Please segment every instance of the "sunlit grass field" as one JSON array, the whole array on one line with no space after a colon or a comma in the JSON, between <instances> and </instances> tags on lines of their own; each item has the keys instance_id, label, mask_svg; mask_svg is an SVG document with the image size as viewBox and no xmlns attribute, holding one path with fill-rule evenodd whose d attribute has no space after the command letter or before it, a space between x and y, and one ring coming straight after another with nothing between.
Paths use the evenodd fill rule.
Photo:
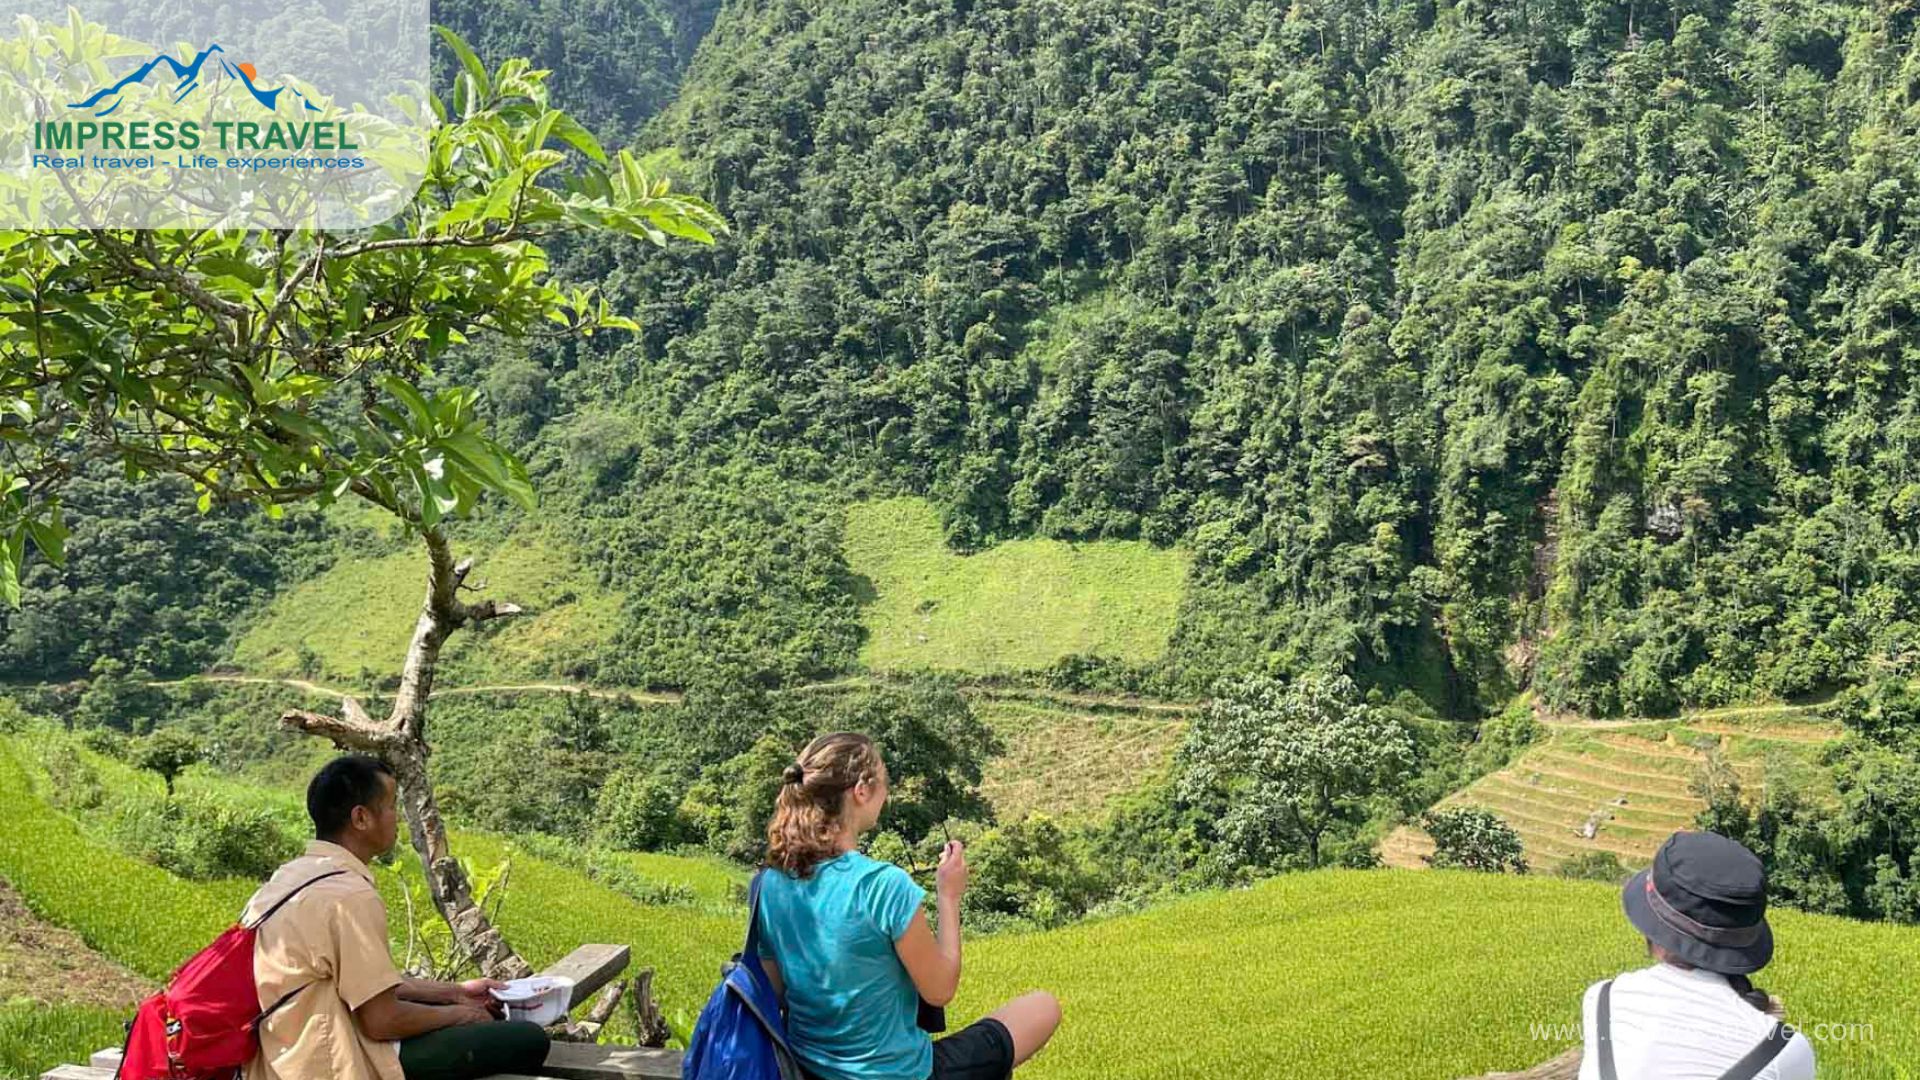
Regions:
<instances>
[{"instance_id":1,"label":"sunlit grass field","mask_svg":"<svg viewBox=\"0 0 1920 1080\"><path fill-rule=\"evenodd\" d=\"M412 545L386 555L346 555L330 569L281 593L236 642L233 661L249 674L284 676L308 675L356 687L364 670L377 678L398 675L417 618L425 584L425 549ZM530 614L451 637L443 657L443 676L450 685L492 679L563 677L572 663L585 659L610 636L618 618L619 597L599 588L579 558L563 544L530 527L496 545L459 553L476 558L470 582L486 584L486 595L520 603ZM316 669L303 670L302 646L311 652Z\"/></svg>"},{"instance_id":2,"label":"sunlit grass field","mask_svg":"<svg viewBox=\"0 0 1920 1080\"><path fill-rule=\"evenodd\" d=\"M1577 1020L1580 992L1592 980L1645 962L1639 941L1620 915L1616 890L1606 885L1449 872L1325 871L1284 877L1252 889L1199 896L1135 914L1044 933L980 938L968 947L966 980L951 1019L960 1024L1027 988L1050 988L1065 1004L1066 1023L1056 1043L1020 1075L1033 1080L1190 1076L1448 1078L1531 1064L1571 1045L1542 1034ZM230 922L253 887L252 881L186 882L109 849L31 792L23 749L0 740L0 869L45 919L76 930L93 947L145 974L160 977ZM511 940L537 965L591 940L630 943L638 964L654 965L668 1013L689 1018L741 936L740 918L702 905L642 906L574 871L522 853L500 837L455 834L455 849L482 868L512 856L511 885L501 921ZM1870 1025L1872 1033L1819 1044L1821 1074L1835 1080L1897 1080L1920 1061L1920 1029L1907 1002L1920 977L1920 930L1785 912L1775 914L1781 949L1760 983L1786 998L1793 1022ZM100 1035L83 1017L69 1029L48 1022L22 1037L19 1017L0 1017L0 1061L30 1053L75 1059ZM418 879L409 854L378 876L397 924L401 883ZM685 875L702 894L726 888L727 874L696 859ZM683 863L654 855L635 865L665 875Z\"/></svg>"},{"instance_id":3,"label":"sunlit grass field","mask_svg":"<svg viewBox=\"0 0 1920 1080\"><path fill-rule=\"evenodd\" d=\"M870 582L875 593L862 615L870 633L860 658L871 669L881 671L927 667L987 674L1041 669L1070 654L1094 654L1147 663L1163 652L1174 626L1189 559L1185 552L1136 541L1065 542L1051 539L1012 540L970 555L955 554L945 546L936 510L922 499L895 498L854 505L848 512L845 548L850 569Z\"/></svg>"}]
</instances>

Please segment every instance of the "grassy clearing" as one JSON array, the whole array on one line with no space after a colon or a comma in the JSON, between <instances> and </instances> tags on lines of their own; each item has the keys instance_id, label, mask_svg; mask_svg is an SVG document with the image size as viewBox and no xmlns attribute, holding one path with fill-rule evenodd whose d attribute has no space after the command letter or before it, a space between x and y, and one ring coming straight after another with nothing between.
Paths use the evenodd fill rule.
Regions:
<instances>
[{"instance_id":1,"label":"grassy clearing","mask_svg":"<svg viewBox=\"0 0 1920 1080\"><path fill-rule=\"evenodd\" d=\"M653 853L600 850L595 857L620 865L649 880L681 885L691 890L697 903L708 906L735 904L737 892L745 886L749 875L738 866L717 856L703 855L678 856Z\"/></svg>"},{"instance_id":2,"label":"grassy clearing","mask_svg":"<svg viewBox=\"0 0 1920 1080\"><path fill-rule=\"evenodd\" d=\"M1067 1021L1055 1042L1021 1076L1035 1080L1185 1076L1255 1076L1448 1078L1531 1065L1572 1045L1538 1041L1527 1025L1577 1023L1582 990L1593 980L1646 963L1641 942L1619 915L1617 891L1610 886L1457 872L1325 871L1284 877L1251 890L1196 898L1137 915L1049 933L992 938L973 949L957 1015L975 1015L1014 993L1043 986L1061 996ZM1920 1028L1904 998L1920 974L1920 931L1782 911L1775 918L1781 951L1761 982L1787 1001L1792 1022L1873 1022L1874 1039L1819 1046L1821 1075L1830 1080L1894 1080L1920 1058Z\"/></svg>"},{"instance_id":3,"label":"grassy clearing","mask_svg":"<svg viewBox=\"0 0 1920 1080\"><path fill-rule=\"evenodd\" d=\"M387 555L346 557L328 571L278 596L235 645L234 662L253 674L314 677L358 685L370 674L375 678L398 674L418 614L425 576L424 552L410 547ZM453 686L462 681L566 676L610 637L617 623L620 599L595 584L590 570L563 544L534 530L524 530L489 550L476 552L474 580L486 583L488 595L510 599L534 613L454 635L443 655L445 676ZM311 651L311 661L303 664L302 647Z\"/></svg>"},{"instance_id":4,"label":"grassy clearing","mask_svg":"<svg viewBox=\"0 0 1920 1080\"><path fill-rule=\"evenodd\" d=\"M972 703L976 713L1001 736L1007 750L989 764L982 789L1002 820L1016 820L1034 812L1067 818L1097 813L1115 799L1164 776L1187 728L1184 720L1156 714L1126 715L1084 713L1018 700L978 698Z\"/></svg>"},{"instance_id":5,"label":"grassy clearing","mask_svg":"<svg viewBox=\"0 0 1920 1080\"><path fill-rule=\"evenodd\" d=\"M256 884L248 881L186 882L146 863L112 851L85 834L76 822L46 805L30 789L28 769L10 740L0 740L0 800L9 810L0 816L0 874L12 883L36 916L76 932L86 944L149 978L161 979L237 917Z\"/></svg>"},{"instance_id":6,"label":"grassy clearing","mask_svg":"<svg viewBox=\"0 0 1920 1080\"><path fill-rule=\"evenodd\" d=\"M869 635L860 660L874 671L932 668L990 674L1041 669L1070 654L1095 654L1144 663L1161 655L1173 628L1189 559L1186 553L1131 541L1101 541L1075 544L1049 539L1013 540L973 555L956 555L945 546L936 510L922 499L897 498L855 505L848 512L846 552L850 568L870 581L876 594L864 616Z\"/></svg>"}]
</instances>

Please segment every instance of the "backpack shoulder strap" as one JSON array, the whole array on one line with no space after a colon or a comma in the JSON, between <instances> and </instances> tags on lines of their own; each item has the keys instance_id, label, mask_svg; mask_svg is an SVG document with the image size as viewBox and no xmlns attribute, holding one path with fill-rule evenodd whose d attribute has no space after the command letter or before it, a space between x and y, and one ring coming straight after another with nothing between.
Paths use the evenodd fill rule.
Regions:
<instances>
[{"instance_id":1,"label":"backpack shoulder strap","mask_svg":"<svg viewBox=\"0 0 1920 1080\"><path fill-rule=\"evenodd\" d=\"M1783 1051L1796 1033L1792 1026L1776 1022L1765 1038L1721 1076L1721 1080L1753 1080Z\"/></svg>"},{"instance_id":2,"label":"backpack shoulder strap","mask_svg":"<svg viewBox=\"0 0 1920 1080\"><path fill-rule=\"evenodd\" d=\"M748 889L748 929L742 953L743 958L757 957L757 947L759 938L758 915L760 908L760 900L764 876L767 872L767 868L761 868L751 877Z\"/></svg>"},{"instance_id":3,"label":"backpack shoulder strap","mask_svg":"<svg viewBox=\"0 0 1920 1080\"><path fill-rule=\"evenodd\" d=\"M1601 1080L1619 1080L1611 1037L1610 999L1613 980L1609 979L1602 983L1599 991L1596 1009L1595 1035L1599 1068Z\"/></svg>"},{"instance_id":4,"label":"backpack shoulder strap","mask_svg":"<svg viewBox=\"0 0 1920 1080\"><path fill-rule=\"evenodd\" d=\"M256 929L275 914L289 901L310 886L320 881L347 873L347 870L336 870L318 876L305 882L291 890L263 914L247 925L247 929Z\"/></svg>"}]
</instances>

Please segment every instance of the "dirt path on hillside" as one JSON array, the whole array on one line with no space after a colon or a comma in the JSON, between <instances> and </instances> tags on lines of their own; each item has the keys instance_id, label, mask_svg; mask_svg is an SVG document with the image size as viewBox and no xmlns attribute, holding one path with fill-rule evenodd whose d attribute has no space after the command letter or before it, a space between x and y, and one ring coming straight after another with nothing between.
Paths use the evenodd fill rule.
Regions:
<instances>
[{"instance_id":1,"label":"dirt path on hillside","mask_svg":"<svg viewBox=\"0 0 1920 1080\"><path fill-rule=\"evenodd\" d=\"M960 687L963 693L990 699L1027 700L1065 707L1180 716L1195 711L1199 704L1152 699L1126 694L1083 693L963 683ZM684 696L680 691L605 687L576 683L515 683L435 688L435 697L506 693L540 693L581 694L602 699L622 699L661 704L679 703ZM297 678L222 674L190 676L208 682L286 685L315 695L339 699L348 695L349 691ZM887 685L886 680L860 677L805 684L794 689L803 692L825 692L853 687ZM149 680L149 686L179 685L188 679Z\"/></svg>"},{"instance_id":2,"label":"dirt path on hillside","mask_svg":"<svg viewBox=\"0 0 1920 1080\"><path fill-rule=\"evenodd\" d=\"M130 1007L157 987L88 947L76 934L40 920L26 906L19 894L4 879L0 879L0 1003L24 998L48 1004L77 1004L113 1008Z\"/></svg>"}]
</instances>

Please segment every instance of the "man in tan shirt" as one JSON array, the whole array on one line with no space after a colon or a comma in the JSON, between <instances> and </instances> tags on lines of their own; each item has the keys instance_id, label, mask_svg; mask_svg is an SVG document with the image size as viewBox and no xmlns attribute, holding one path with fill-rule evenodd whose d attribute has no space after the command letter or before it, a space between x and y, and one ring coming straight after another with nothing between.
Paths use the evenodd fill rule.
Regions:
<instances>
[{"instance_id":1,"label":"man in tan shirt","mask_svg":"<svg viewBox=\"0 0 1920 1080\"><path fill-rule=\"evenodd\" d=\"M280 867L252 898L243 917L250 922L286 899L286 903L258 929L254 968L262 1010L272 1010L259 1028L260 1051L246 1071L247 1080L469 1080L498 1073L537 1073L548 1052L548 1037L537 1024L497 1020L499 1006L487 991L505 985L486 978L453 983L406 978L396 968L391 957L386 911L367 864L392 848L397 838L396 781L390 769L376 758L348 754L329 763L312 780L306 797L316 836L302 855Z\"/></svg>"}]
</instances>

